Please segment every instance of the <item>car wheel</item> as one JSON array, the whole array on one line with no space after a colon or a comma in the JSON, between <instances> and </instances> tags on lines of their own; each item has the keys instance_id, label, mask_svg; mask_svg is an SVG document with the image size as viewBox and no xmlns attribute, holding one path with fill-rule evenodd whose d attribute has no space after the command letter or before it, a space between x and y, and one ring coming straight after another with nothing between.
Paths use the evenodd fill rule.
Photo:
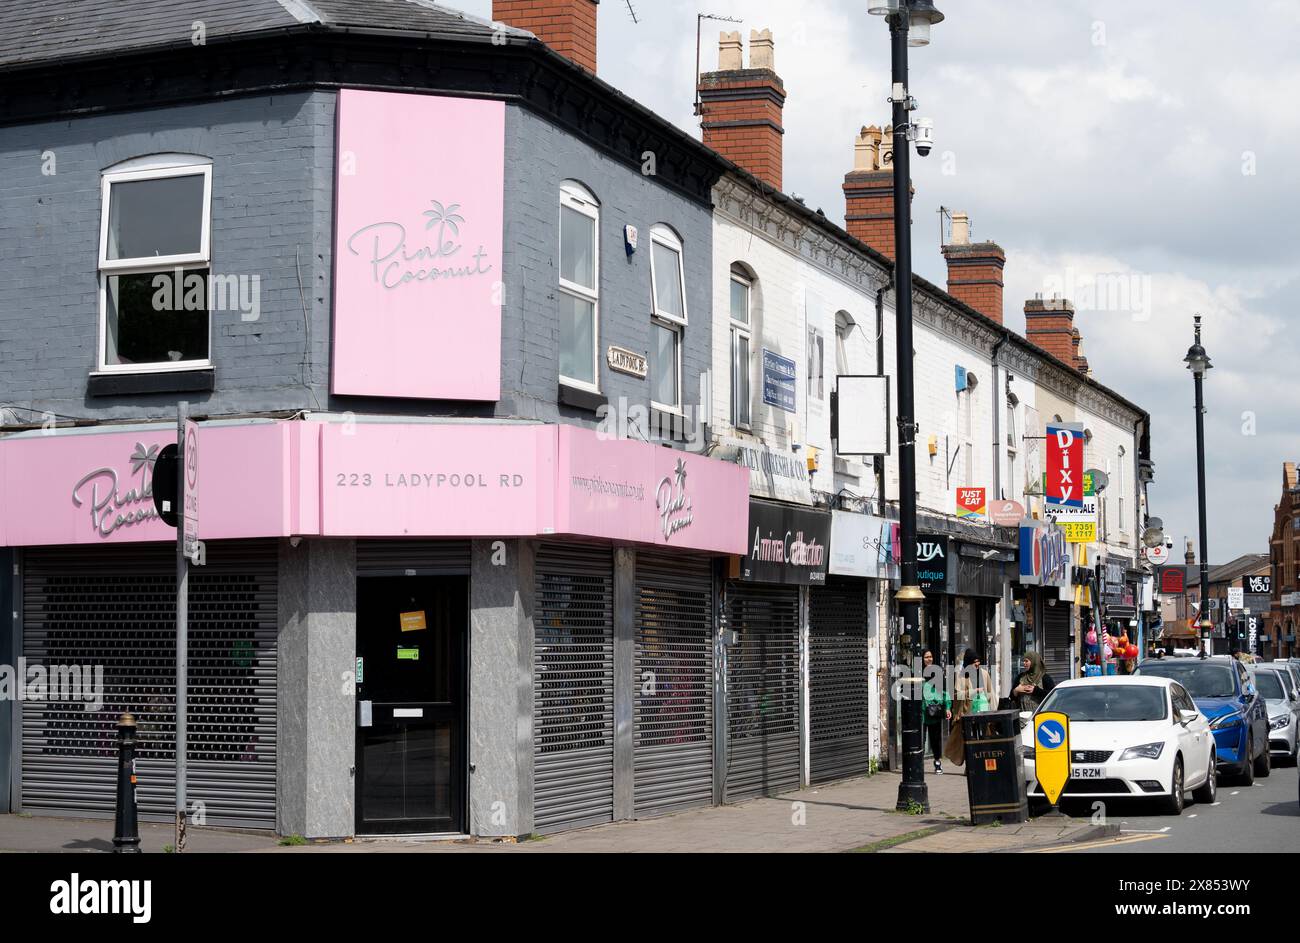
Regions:
<instances>
[{"instance_id":1,"label":"car wheel","mask_svg":"<svg viewBox=\"0 0 1300 943\"><path fill-rule=\"evenodd\" d=\"M1265 778L1269 777L1271 770L1271 754L1266 744L1260 755L1255 758L1254 773L1257 778Z\"/></svg>"},{"instance_id":2,"label":"car wheel","mask_svg":"<svg viewBox=\"0 0 1300 943\"><path fill-rule=\"evenodd\" d=\"M1171 794L1163 800L1163 809L1166 814L1178 816L1182 814L1185 804L1185 779L1183 762L1181 756L1175 758L1171 779Z\"/></svg>"},{"instance_id":3,"label":"car wheel","mask_svg":"<svg viewBox=\"0 0 1300 943\"><path fill-rule=\"evenodd\" d=\"M1248 736L1247 751L1246 759L1237 777L1240 784L1246 786L1253 786L1255 775L1255 762L1253 745L1253 741Z\"/></svg>"},{"instance_id":4,"label":"car wheel","mask_svg":"<svg viewBox=\"0 0 1300 943\"><path fill-rule=\"evenodd\" d=\"M1211 805L1215 802L1217 794L1217 764L1215 751L1212 749L1208 761L1208 774L1204 783L1193 792L1193 797L1196 803L1200 804Z\"/></svg>"}]
</instances>

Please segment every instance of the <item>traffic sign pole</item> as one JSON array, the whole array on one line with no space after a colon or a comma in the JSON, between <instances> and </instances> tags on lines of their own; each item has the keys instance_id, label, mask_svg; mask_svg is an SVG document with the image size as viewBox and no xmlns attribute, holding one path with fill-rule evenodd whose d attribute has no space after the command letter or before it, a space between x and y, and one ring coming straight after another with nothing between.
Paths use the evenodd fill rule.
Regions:
<instances>
[{"instance_id":1,"label":"traffic sign pole","mask_svg":"<svg viewBox=\"0 0 1300 943\"><path fill-rule=\"evenodd\" d=\"M188 600L188 575L189 565L186 553L186 530L182 516L181 526L177 527L176 561L177 595L175 745L175 788L176 806L175 851L179 853L185 851L186 837L187 710ZM188 416L188 403L183 401L178 404L178 422L177 429L178 451L177 500L183 516L186 505L186 431Z\"/></svg>"}]
</instances>

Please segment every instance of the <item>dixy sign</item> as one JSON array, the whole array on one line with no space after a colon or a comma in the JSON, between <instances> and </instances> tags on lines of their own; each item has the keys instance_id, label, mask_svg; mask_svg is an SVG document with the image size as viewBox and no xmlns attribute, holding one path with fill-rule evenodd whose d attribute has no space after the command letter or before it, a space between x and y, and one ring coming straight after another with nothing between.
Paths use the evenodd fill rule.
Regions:
<instances>
[{"instance_id":1,"label":"dixy sign","mask_svg":"<svg viewBox=\"0 0 1300 943\"><path fill-rule=\"evenodd\" d=\"M1047 449L1047 476L1045 501L1082 509L1084 496L1083 467L1083 428L1079 423L1064 424L1049 424L1046 429Z\"/></svg>"}]
</instances>

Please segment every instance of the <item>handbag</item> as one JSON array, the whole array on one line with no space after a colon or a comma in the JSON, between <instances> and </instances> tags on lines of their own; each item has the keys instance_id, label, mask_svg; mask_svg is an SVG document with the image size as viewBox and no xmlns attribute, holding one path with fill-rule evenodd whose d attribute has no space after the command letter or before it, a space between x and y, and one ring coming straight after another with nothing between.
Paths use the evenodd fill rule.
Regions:
<instances>
[{"instance_id":1,"label":"handbag","mask_svg":"<svg viewBox=\"0 0 1300 943\"><path fill-rule=\"evenodd\" d=\"M976 692L972 700L971 709L972 713L984 712L990 710L990 699L987 693L981 690Z\"/></svg>"}]
</instances>

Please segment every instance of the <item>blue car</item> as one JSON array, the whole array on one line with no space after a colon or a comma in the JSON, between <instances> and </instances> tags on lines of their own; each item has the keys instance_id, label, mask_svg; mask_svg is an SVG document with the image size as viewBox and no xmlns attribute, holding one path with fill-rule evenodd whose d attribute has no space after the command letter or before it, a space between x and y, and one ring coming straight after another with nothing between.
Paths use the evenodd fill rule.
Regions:
<instances>
[{"instance_id":1,"label":"blue car","mask_svg":"<svg viewBox=\"0 0 1300 943\"><path fill-rule=\"evenodd\" d=\"M1135 669L1135 674L1171 678L1182 684L1209 722L1215 738L1219 769L1245 785L1251 785L1256 777L1267 777L1271 770L1269 751L1269 721L1266 703L1251 681L1244 665L1232 656L1204 656L1194 658L1145 660Z\"/></svg>"}]
</instances>

